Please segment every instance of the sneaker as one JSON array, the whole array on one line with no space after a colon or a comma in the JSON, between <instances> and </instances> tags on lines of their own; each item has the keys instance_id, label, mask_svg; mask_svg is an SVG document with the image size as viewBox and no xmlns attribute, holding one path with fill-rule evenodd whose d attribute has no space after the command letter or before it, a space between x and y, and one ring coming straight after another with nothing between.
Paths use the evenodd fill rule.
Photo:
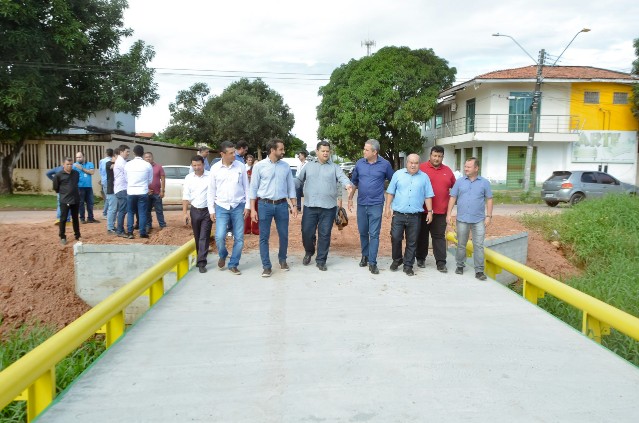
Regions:
<instances>
[{"instance_id":1,"label":"sneaker","mask_svg":"<svg viewBox=\"0 0 639 423\"><path fill-rule=\"evenodd\" d=\"M403 264L403 259L399 259L397 260L393 260L392 265L391 263L390 270L393 271L397 271L399 266L402 264Z\"/></svg>"},{"instance_id":2,"label":"sneaker","mask_svg":"<svg viewBox=\"0 0 639 423\"><path fill-rule=\"evenodd\" d=\"M415 273L414 272L412 268L413 267L404 267L403 272L408 276L414 276Z\"/></svg>"},{"instance_id":3,"label":"sneaker","mask_svg":"<svg viewBox=\"0 0 639 423\"><path fill-rule=\"evenodd\" d=\"M219 258L217 264L219 269L222 270L224 269L225 265L226 258Z\"/></svg>"},{"instance_id":4,"label":"sneaker","mask_svg":"<svg viewBox=\"0 0 639 423\"><path fill-rule=\"evenodd\" d=\"M231 239L235 237L233 235L232 232L227 232L226 237L226 238Z\"/></svg>"},{"instance_id":5,"label":"sneaker","mask_svg":"<svg viewBox=\"0 0 639 423\"><path fill-rule=\"evenodd\" d=\"M87 222L87 220L83 219L82 219L79 221L83 224L86 224Z\"/></svg>"},{"instance_id":6,"label":"sneaker","mask_svg":"<svg viewBox=\"0 0 639 423\"><path fill-rule=\"evenodd\" d=\"M447 273L447 268L445 264L437 264L437 270L442 273Z\"/></svg>"},{"instance_id":7,"label":"sneaker","mask_svg":"<svg viewBox=\"0 0 639 423\"><path fill-rule=\"evenodd\" d=\"M140 234L139 237L142 238L147 238L148 240L149 236L148 234Z\"/></svg>"},{"instance_id":8,"label":"sneaker","mask_svg":"<svg viewBox=\"0 0 639 423\"><path fill-rule=\"evenodd\" d=\"M483 281L487 279L486 275L482 272L477 272L475 275L476 279L481 280Z\"/></svg>"},{"instance_id":9,"label":"sneaker","mask_svg":"<svg viewBox=\"0 0 639 423\"><path fill-rule=\"evenodd\" d=\"M232 274L237 275L241 275L241 271L236 267L231 267L228 269Z\"/></svg>"},{"instance_id":10,"label":"sneaker","mask_svg":"<svg viewBox=\"0 0 639 423\"><path fill-rule=\"evenodd\" d=\"M90 219L85 223L99 223L99 221L95 219Z\"/></svg>"},{"instance_id":11,"label":"sneaker","mask_svg":"<svg viewBox=\"0 0 639 423\"><path fill-rule=\"evenodd\" d=\"M425 259L417 259L417 267L421 268L425 268L426 267L425 264Z\"/></svg>"},{"instance_id":12,"label":"sneaker","mask_svg":"<svg viewBox=\"0 0 639 423\"><path fill-rule=\"evenodd\" d=\"M134 239L134 234L132 233L128 233L126 236L126 238L130 239Z\"/></svg>"},{"instance_id":13,"label":"sneaker","mask_svg":"<svg viewBox=\"0 0 639 423\"><path fill-rule=\"evenodd\" d=\"M67 242L66 238L61 238L60 240L60 244L62 245L66 245L67 243Z\"/></svg>"},{"instance_id":14,"label":"sneaker","mask_svg":"<svg viewBox=\"0 0 639 423\"><path fill-rule=\"evenodd\" d=\"M312 258L312 254L306 253L303 259L303 265L307 265L310 264L311 258Z\"/></svg>"},{"instance_id":15,"label":"sneaker","mask_svg":"<svg viewBox=\"0 0 639 423\"><path fill-rule=\"evenodd\" d=\"M54 223L54 225L58 226L60 222L59 218L58 220L57 218Z\"/></svg>"},{"instance_id":16,"label":"sneaker","mask_svg":"<svg viewBox=\"0 0 639 423\"><path fill-rule=\"evenodd\" d=\"M362 256L361 260L359 264L360 267L366 267L368 264L368 257L366 256Z\"/></svg>"},{"instance_id":17,"label":"sneaker","mask_svg":"<svg viewBox=\"0 0 639 423\"><path fill-rule=\"evenodd\" d=\"M107 230L107 234L112 235L116 235L116 232L113 230Z\"/></svg>"},{"instance_id":18,"label":"sneaker","mask_svg":"<svg viewBox=\"0 0 639 423\"><path fill-rule=\"evenodd\" d=\"M369 271L373 274L379 274L379 270L376 264L369 264Z\"/></svg>"},{"instance_id":19,"label":"sneaker","mask_svg":"<svg viewBox=\"0 0 639 423\"><path fill-rule=\"evenodd\" d=\"M326 271L327 269L326 265L323 263L317 263L317 268L321 271Z\"/></svg>"},{"instance_id":20,"label":"sneaker","mask_svg":"<svg viewBox=\"0 0 639 423\"><path fill-rule=\"evenodd\" d=\"M460 266L456 267L455 273L461 275L463 274L463 267L458 267Z\"/></svg>"},{"instance_id":21,"label":"sneaker","mask_svg":"<svg viewBox=\"0 0 639 423\"><path fill-rule=\"evenodd\" d=\"M119 237L126 238L129 236L127 234L123 232L124 233L117 233L116 231L116 235Z\"/></svg>"},{"instance_id":22,"label":"sneaker","mask_svg":"<svg viewBox=\"0 0 639 423\"><path fill-rule=\"evenodd\" d=\"M74 239L76 240L74 241L78 242L82 242L83 241L81 237L79 237Z\"/></svg>"},{"instance_id":23,"label":"sneaker","mask_svg":"<svg viewBox=\"0 0 639 423\"><path fill-rule=\"evenodd\" d=\"M281 261L280 264L281 269L285 271L289 271L290 269L286 261Z\"/></svg>"},{"instance_id":24,"label":"sneaker","mask_svg":"<svg viewBox=\"0 0 639 423\"><path fill-rule=\"evenodd\" d=\"M207 271L207 269L205 265L199 265L198 268L199 268L199 272L202 273L206 273Z\"/></svg>"},{"instance_id":25,"label":"sneaker","mask_svg":"<svg viewBox=\"0 0 639 423\"><path fill-rule=\"evenodd\" d=\"M264 278L267 278L271 276L273 270L264 268L262 274L260 275Z\"/></svg>"}]
</instances>

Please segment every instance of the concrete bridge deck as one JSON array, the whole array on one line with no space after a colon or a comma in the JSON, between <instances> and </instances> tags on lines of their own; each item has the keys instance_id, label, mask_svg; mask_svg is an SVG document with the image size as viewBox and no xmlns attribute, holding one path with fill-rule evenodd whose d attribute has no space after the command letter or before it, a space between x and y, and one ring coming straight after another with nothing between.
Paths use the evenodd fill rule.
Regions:
<instances>
[{"instance_id":1,"label":"concrete bridge deck","mask_svg":"<svg viewBox=\"0 0 639 423\"><path fill-rule=\"evenodd\" d=\"M429 257L426 269L418 269L414 278L387 270L390 262L382 259L377 277L357 266L357 259L331 256L327 272L301 265L301 257L290 257L291 272L283 272L275 267L272 278L261 279L259 256L254 253L243 256L240 277L216 270L213 258L205 275L192 271L37 420L41 422L406 422L639 422L639 369L600 346L494 281L479 282L469 268L464 276L438 273Z\"/></svg>"}]
</instances>

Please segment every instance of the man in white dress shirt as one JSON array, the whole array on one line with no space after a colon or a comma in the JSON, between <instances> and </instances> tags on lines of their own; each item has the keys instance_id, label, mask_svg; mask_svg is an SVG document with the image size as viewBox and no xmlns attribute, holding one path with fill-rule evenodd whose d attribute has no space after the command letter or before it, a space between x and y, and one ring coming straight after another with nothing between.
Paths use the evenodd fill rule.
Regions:
<instances>
[{"instance_id":1,"label":"man in white dress shirt","mask_svg":"<svg viewBox=\"0 0 639 423\"><path fill-rule=\"evenodd\" d=\"M187 225L190 220L193 231L195 240L197 258L197 263L200 273L206 273L207 258L209 247L212 224L207 205L207 199L209 183L209 171L204 170L204 157L197 155L192 157L191 164L194 171L188 174L185 178L183 188L183 195L182 199L184 220ZM189 203L191 207L190 214L188 210Z\"/></svg>"},{"instance_id":2,"label":"man in white dress shirt","mask_svg":"<svg viewBox=\"0 0 639 423\"><path fill-rule=\"evenodd\" d=\"M229 141L223 141L220 148L221 160L211 167L207 202L211 220L216 223L215 239L219 254L218 267L220 271L224 269L228 255L225 239L226 231L230 220L233 233L233 246L227 269L236 276L242 274L238 268L244 242L244 220L250 213L249 188L248 176L245 165L235 158L235 145Z\"/></svg>"},{"instance_id":3,"label":"man in white dress shirt","mask_svg":"<svg viewBox=\"0 0 639 423\"><path fill-rule=\"evenodd\" d=\"M148 238L146 222L147 218L148 200L148 187L151 183L153 179L153 170L151 165L143 159L144 153L144 148L140 145L136 145L133 149L135 157L124 166L127 183L127 218L128 238L133 239L134 219L135 214L139 214L139 234L140 238Z\"/></svg>"}]
</instances>

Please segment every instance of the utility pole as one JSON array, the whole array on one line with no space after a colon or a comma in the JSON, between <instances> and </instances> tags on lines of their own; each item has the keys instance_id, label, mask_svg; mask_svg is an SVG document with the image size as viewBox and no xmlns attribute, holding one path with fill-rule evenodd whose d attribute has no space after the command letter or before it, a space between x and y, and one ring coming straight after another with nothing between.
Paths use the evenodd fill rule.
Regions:
<instances>
[{"instance_id":1,"label":"utility pole","mask_svg":"<svg viewBox=\"0 0 639 423\"><path fill-rule=\"evenodd\" d=\"M534 141L535 133L537 130L537 124L539 105L541 94L542 73L545 56L545 50L541 49L539 55L537 67L535 90L534 89L531 114L531 121L529 127L528 141L525 160L523 192L529 192L530 188L530 180L534 147Z\"/></svg>"},{"instance_id":2,"label":"utility pole","mask_svg":"<svg viewBox=\"0 0 639 423\"><path fill-rule=\"evenodd\" d=\"M367 56L370 56L371 52L371 48L372 46L376 46L376 42L375 41L370 39L367 39L361 42L361 46L366 46L367 50Z\"/></svg>"}]
</instances>

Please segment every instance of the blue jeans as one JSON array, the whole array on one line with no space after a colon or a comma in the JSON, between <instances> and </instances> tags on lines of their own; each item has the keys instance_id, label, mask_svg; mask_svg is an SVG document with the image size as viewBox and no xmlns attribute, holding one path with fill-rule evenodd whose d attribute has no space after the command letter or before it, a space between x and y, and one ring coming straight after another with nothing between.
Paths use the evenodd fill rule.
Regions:
<instances>
[{"instance_id":1,"label":"blue jeans","mask_svg":"<svg viewBox=\"0 0 639 423\"><path fill-rule=\"evenodd\" d=\"M259 228L260 232L259 239L260 253L263 269L272 269L269 252L269 240L272 220L275 219L276 226L279 238L279 245L278 260L281 262L286 261L287 255L289 216L288 203L285 201L279 204L271 204L263 201L259 201Z\"/></svg>"},{"instance_id":2,"label":"blue jeans","mask_svg":"<svg viewBox=\"0 0 639 423\"><path fill-rule=\"evenodd\" d=\"M127 195L127 225L128 233L133 233L134 225L134 215L139 214L139 235L146 235L146 225L148 202L148 194L142 194L140 195Z\"/></svg>"},{"instance_id":3,"label":"blue jeans","mask_svg":"<svg viewBox=\"0 0 639 423\"><path fill-rule=\"evenodd\" d=\"M161 198L160 194L153 194L148 196L147 220L146 225L148 228L152 228L152 221L153 223L152 214L152 209L155 208L155 210L159 226L162 228L166 227L166 223L164 218L162 198Z\"/></svg>"},{"instance_id":4,"label":"blue jeans","mask_svg":"<svg viewBox=\"0 0 639 423\"><path fill-rule=\"evenodd\" d=\"M106 184L103 184L102 187L102 191L103 197L105 201L103 209L103 216L108 218L108 214L109 206L107 199L108 197Z\"/></svg>"},{"instance_id":5,"label":"blue jeans","mask_svg":"<svg viewBox=\"0 0 639 423\"><path fill-rule=\"evenodd\" d=\"M332 228L335 220L337 206L329 209L317 207L310 207L304 206L304 213L302 217L301 227L302 233L302 240L306 254L314 255L315 251L316 238L317 240L317 250L316 263L321 264L325 264L326 262L330 245Z\"/></svg>"},{"instance_id":6,"label":"blue jeans","mask_svg":"<svg viewBox=\"0 0 639 423\"><path fill-rule=\"evenodd\" d=\"M107 209L107 230L115 231L115 219L117 210L118 200L115 194L106 194L105 209Z\"/></svg>"},{"instance_id":7,"label":"blue jeans","mask_svg":"<svg viewBox=\"0 0 639 423\"><path fill-rule=\"evenodd\" d=\"M115 194L117 199L117 211L116 215L117 225L116 231L119 235L124 233L124 220L127 210L127 190L121 190Z\"/></svg>"},{"instance_id":8,"label":"blue jeans","mask_svg":"<svg viewBox=\"0 0 639 423\"><path fill-rule=\"evenodd\" d=\"M457 220L456 224L458 244L456 254L456 267L465 267L466 255L466 247L470 233L472 230L473 256L475 272L484 272L484 248L485 226L484 220L477 223L467 223Z\"/></svg>"},{"instance_id":9,"label":"blue jeans","mask_svg":"<svg viewBox=\"0 0 639 423\"><path fill-rule=\"evenodd\" d=\"M80 220L85 220L85 202L86 204L86 208L87 216L86 216L89 221L94 220L93 207L94 206L93 189L90 187L79 187L80 198L79 209L79 214Z\"/></svg>"},{"instance_id":10,"label":"blue jeans","mask_svg":"<svg viewBox=\"0 0 639 423\"><path fill-rule=\"evenodd\" d=\"M225 259L228 255L225 238L229 220L232 221L233 234L234 238L233 246L230 259L228 264L228 268L238 267L244 243L244 214L245 203L241 203L234 208L227 210L215 204L216 220L216 225L215 238L220 258Z\"/></svg>"},{"instance_id":11,"label":"blue jeans","mask_svg":"<svg viewBox=\"0 0 639 423\"><path fill-rule=\"evenodd\" d=\"M377 265L377 257L379 245L379 236L381 229L383 204L375 205L357 205L357 216L358 230L360 234L360 239L362 256L368 257L369 264L373 265Z\"/></svg>"}]
</instances>

